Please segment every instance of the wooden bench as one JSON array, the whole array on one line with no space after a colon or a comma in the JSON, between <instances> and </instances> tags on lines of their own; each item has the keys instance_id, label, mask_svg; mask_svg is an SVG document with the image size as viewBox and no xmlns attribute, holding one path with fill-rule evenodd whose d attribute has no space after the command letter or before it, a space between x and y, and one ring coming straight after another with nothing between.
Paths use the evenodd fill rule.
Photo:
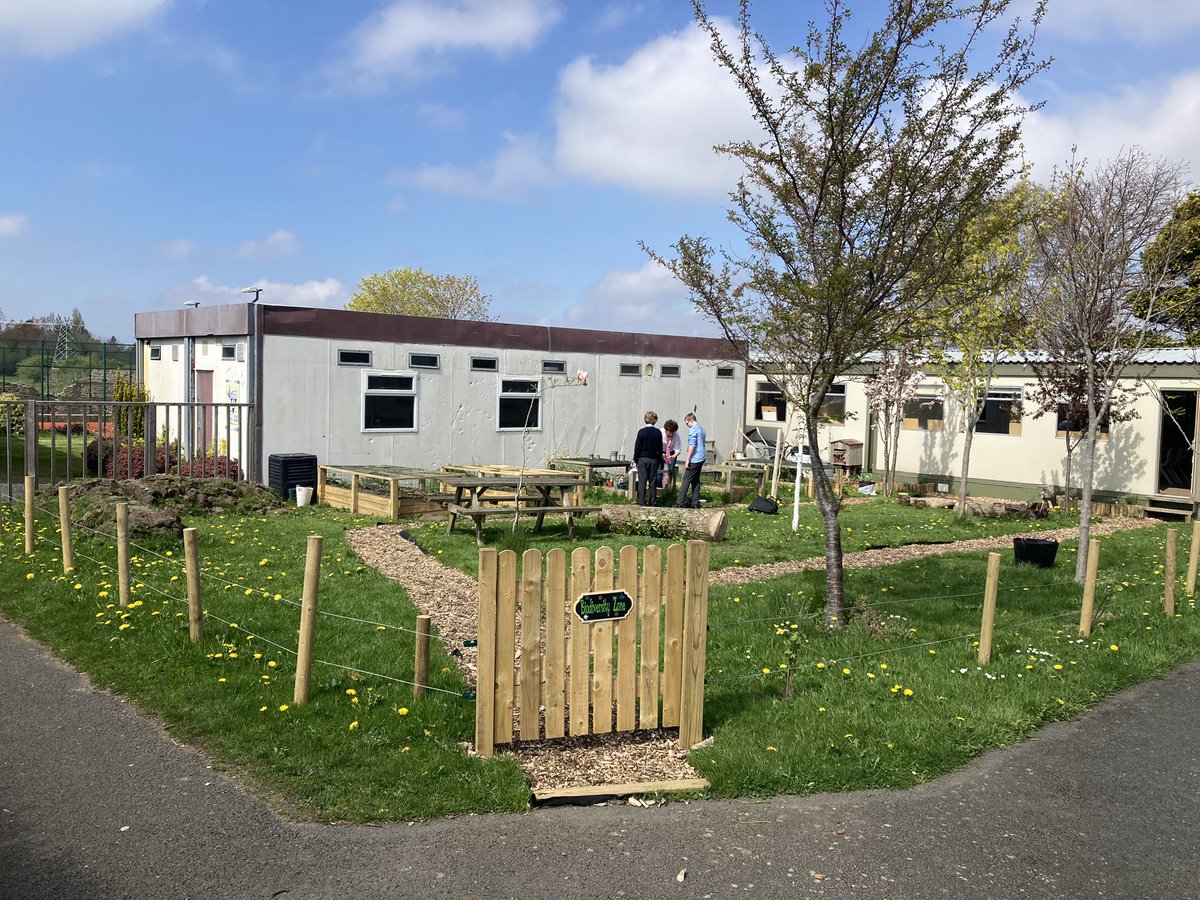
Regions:
<instances>
[{"instance_id":1,"label":"wooden bench","mask_svg":"<svg viewBox=\"0 0 1200 900\"><path fill-rule=\"evenodd\" d=\"M451 504L446 507L449 515L447 533L451 533L458 516L471 517L474 523L478 545L483 547L482 523L485 518L493 516L537 515L535 530L540 530L546 514L560 514L566 517L569 538L575 541L574 519L575 515L588 515L600 512L601 506L525 506L517 508L507 507L473 507Z\"/></svg>"}]
</instances>

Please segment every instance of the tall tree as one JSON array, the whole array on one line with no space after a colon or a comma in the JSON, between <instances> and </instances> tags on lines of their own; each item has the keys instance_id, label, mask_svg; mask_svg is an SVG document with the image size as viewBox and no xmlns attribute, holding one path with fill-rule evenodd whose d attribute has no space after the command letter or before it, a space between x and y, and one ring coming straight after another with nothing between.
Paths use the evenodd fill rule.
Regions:
<instances>
[{"instance_id":1,"label":"tall tree","mask_svg":"<svg viewBox=\"0 0 1200 900\"><path fill-rule=\"evenodd\" d=\"M362 278L355 293L345 306L348 310L455 319L490 321L491 296L481 291L475 276L434 275L417 268L406 267L373 274Z\"/></svg>"},{"instance_id":2,"label":"tall tree","mask_svg":"<svg viewBox=\"0 0 1200 900\"><path fill-rule=\"evenodd\" d=\"M912 337L913 327L963 256L963 232L1013 171L1024 107L1015 95L1045 64L1033 55L1033 41L1044 7L1037 5L1030 26L1008 18L1009 1L889 0L882 20L855 50L849 44L847 5L841 0L825 0L825 23L811 23L805 42L781 58L751 26L748 0L741 1L736 36L729 43L700 0L694 0L695 19L708 36L716 59L740 87L762 132L761 138L716 148L743 163L744 173L732 193L728 218L746 237L742 250L715 249L705 237L682 236L671 259L647 251L687 286L698 309L719 325L742 358L781 375L778 386L803 419L813 460L817 503L823 519L826 556L826 620L835 628L845 619L839 505L815 440L822 401L832 384L875 351L893 347Z\"/></svg>"},{"instance_id":3,"label":"tall tree","mask_svg":"<svg viewBox=\"0 0 1200 900\"><path fill-rule=\"evenodd\" d=\"M1135 312L1163 327L1190 346L1195 346L1200 340L1200 191L1192 191L1175 209L1171 220L1145 251L1146 260L1151 268L1163 267L1160 257L1166 256L1164 282L1157 292L1139 294L1135 301Z\"/></svg>"},{"instance_id":4,"label":"tall tree","mask_svg":"<svg viewBox=\"0 0 1200 900\"><path fill-rule=\"evenodd\" d=\"M957 271L938 292L944 301L930 318L932 339L929 351L930 361L963 415L964 438L961 462L957 518L966 518L970 461L976 424L983 413L997 368L1006 354L1028 344L1021 302L1028 271L1030 246L1028 231L1032 191L1023 181L987 208L965 231L966 252Z\"/></svg>"},{"instance_id":5,"label":"tall tree","mask_svg":"<svg viewBox=\"0 0 1200 900\"><path fill-rule=\"evenodd\" d=\"M1110 415L1116 395L1144 349L1156 341L1154 300L1139 309L1138 298L1159 297L1173 276L1184 241L1160 244L1155 254L1145 252L1164 231L1184 193L1182 163L1151 157L1141 148L1132 148L1090 170L1075 161L1053 175L1048 196L1048 207L1034 233L1033 289L1029 294L1029 318L1036 324L1039 342L1046 355L1038 364L1039 378L1079 379L1076 395L1086 407L1086 433L1080 444L1080 531L1076 578L1082 580L1086 570L1097 439L1102 424Z\"/></svg>"}]
</instances>

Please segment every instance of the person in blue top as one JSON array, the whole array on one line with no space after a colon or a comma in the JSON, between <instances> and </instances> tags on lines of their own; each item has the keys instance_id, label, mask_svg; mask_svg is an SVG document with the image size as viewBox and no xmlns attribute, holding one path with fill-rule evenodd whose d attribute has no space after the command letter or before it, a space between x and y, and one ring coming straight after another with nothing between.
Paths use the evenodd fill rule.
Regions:
<instances>
[{"instance_id":1,"label":"person in blue top","mask_svg":"<svg viewBox=\"0 0 1200 900\"><path fill-rule=\"evenodd\" d=\"M658 417L655 412L649 411L644 414L644 425L636 435L633 456L637 469L637 493L639 505L656 506L659 474L659 468L662 464L664 456L662 433L656 426Z\"/></svg>"},{"instance_id":2,"label":"person in blue top","mask_svg":"<svg viewBox=\"0 0 1200 900\"><path fill-rule=\"evenodd\" d=\"M684 455L684 469L679 494L675 506L698 508L700 503L700 474L707 457L706 450L706 435L704 429L698 422L694 413L689 413L685 416L684 423L688 429L687 444Z\"/></svg>"}]
</instances>

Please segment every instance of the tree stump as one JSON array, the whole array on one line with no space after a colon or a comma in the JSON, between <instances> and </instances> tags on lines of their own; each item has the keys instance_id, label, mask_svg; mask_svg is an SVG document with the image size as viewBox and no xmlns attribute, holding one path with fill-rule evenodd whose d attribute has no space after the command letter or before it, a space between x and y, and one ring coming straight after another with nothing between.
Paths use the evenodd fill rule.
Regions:
<instances>
[{"instance_id":1,"label":"tree stump","mask_svg":"<svg viewBox=\"0 0 1200 900\"><path fill-rule=\"evenodd\" d=\"M670 538L724 541L728 524L726 510L686 509L671 507L644 507L636 505L603 505L596 518L596 530L601 533L614 532Z\"/></svg>"}]
</instances>

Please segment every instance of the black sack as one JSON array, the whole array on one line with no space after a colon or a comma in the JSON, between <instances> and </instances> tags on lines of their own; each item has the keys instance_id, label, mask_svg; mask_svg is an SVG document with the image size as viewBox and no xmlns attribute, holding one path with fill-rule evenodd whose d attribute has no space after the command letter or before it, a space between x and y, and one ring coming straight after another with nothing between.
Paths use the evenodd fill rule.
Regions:
<instances>
[{"instance_id":1,"label":"black sack","mask_svg":"<svg viewBox=\"0 0 1200 900\"><path fill-rule=\"evenodd\" d=\"M757 496L749 504L748 509L751 511L769 514L778 514L779 504L773 499L761 496Z\"/></svg>"}]
</instances>

